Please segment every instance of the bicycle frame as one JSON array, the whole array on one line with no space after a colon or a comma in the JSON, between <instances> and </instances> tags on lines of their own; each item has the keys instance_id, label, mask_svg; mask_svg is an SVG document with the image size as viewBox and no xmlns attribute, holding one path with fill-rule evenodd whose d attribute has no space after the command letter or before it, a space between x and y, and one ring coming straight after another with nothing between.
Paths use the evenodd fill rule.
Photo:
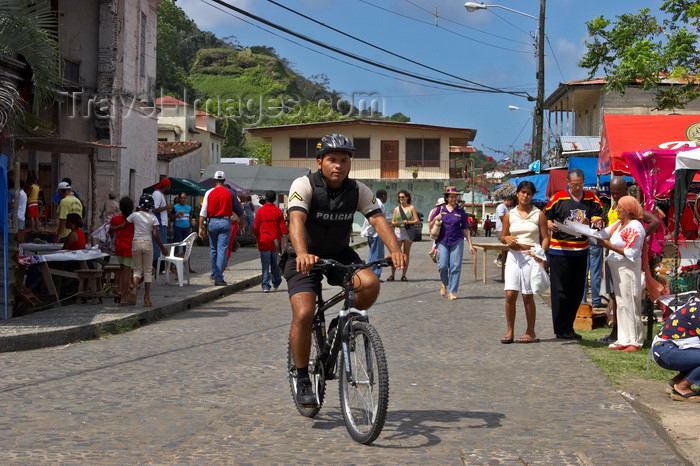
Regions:
<instances>
[{"instance_id":1,"label":"bicycle frame","mask_svg":"<svg viewBox=\"0 0 700 466\"><path fill-rule=\"evenodd\" d=\"M338 353L343 345L344 363L344 370L346 378L350 384L354 385L347 348L350 338L349 324L353 319L362 321L369 322L367 310L358 310L354 308L355 298L352 279L357 271L376 265L386 266L387 262L384 258L369 264L365 264L356 269L349 268L343 280L343 289L328 300L324 302L321 289L317 296L317 310L315 314L312 329L316 336L316 340L321 347L318 356L318 361L323 369L326 380L333 380L335 376ZM329 336L326 331L325 318L325 311L336 305L341 301L345 301L337 317L334 317L329 326L329 332L335 329L328 342Z\"/></svg>"}]
</instances>

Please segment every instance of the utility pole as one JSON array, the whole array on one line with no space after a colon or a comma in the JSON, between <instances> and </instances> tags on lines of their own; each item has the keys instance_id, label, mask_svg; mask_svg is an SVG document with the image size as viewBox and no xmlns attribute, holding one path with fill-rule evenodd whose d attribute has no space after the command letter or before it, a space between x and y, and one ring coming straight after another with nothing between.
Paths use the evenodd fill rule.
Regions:
<instances>
[{"instance_id":1,"label":"utility pole","mask_svg":"<svg viewBox=\"0 0 700 466\"><path fill-rule=\"evenodd\" d=\"M470 158L471 178L471 184L472 192L471 190L472 198L471 204L472 210L472 214L474 214L475 208L474 210L475 196L475 181L474 166L474 162L473 158Z\"/></svg>"},{"instance_id":2,"label":"utility pole","mask_svg":"<svg viewBox=\"0 0 700 466\"><path fill-rule=\"evenodd\" d=\"M537 45L538 64L537 71L537 94L535 110L533 118L533 123L534 127L533 134L533 160L542 160L543 142L543 125L545 74L544 45L545 39L545 14L546 0L540 0L540 4L538 24Z\"/></svg>"},{"instance_id":3,"label":"utility pole","mask_svg":"<svg viewBox=\"0 0 700 466\"><path fill-rule=\"evenodd\" d=\"M535 100L536 104L533 119L533 160L541 160L542 156L543 136L543 125L545 69L544 54L545 30L545 18L546 0L540 0L539 18L532 15L500 5L490 5L469 1L463 5L468 12L472 12L493 7L501 8L521 15L529 17L537 21L536 50L538 60L537 63L537 98L528 97L528 101Z\"/></svg>"}]
</instances>

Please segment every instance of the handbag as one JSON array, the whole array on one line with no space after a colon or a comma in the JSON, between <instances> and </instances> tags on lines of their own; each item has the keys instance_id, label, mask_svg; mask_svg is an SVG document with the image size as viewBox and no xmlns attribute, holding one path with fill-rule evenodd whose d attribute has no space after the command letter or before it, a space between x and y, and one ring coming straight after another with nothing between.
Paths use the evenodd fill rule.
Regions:
<instances>
[{"instance_id":1,"label":"handbag","mask_svg":"<svg viewBox=\"0 0 700 466\"><path fill-rule=\"evenodd\" d=\"M399 210L404 222L404 227L411 242L420 241L421 237L421 233L418 228L412 225L406 223L408 220L406 215L401 206L399 206Z\"/></svg>"},{"instance_id":2,"label":"handbag","mask_svg":"<svg viewBox=\"0 0 700 466\"><path fill-rule=\"evenodd\" d=\"M550 279L540 260L541 260L545 257L544 252L538 244L532 250L534 257L532 258L533 262L530 275L530 280L531 290L536 294L541 294L550 287Z\"/></svg>"},{"instance_id":3,"label":"handbag","mask_svg":"<svg viewBox=\"0 0 700 466\"><path fill-rule=\"evenodd\" d=\"M437 240L440 234L442 224L442 220L436 220L433 226L430 230L430 236L433 240ZM436 214L436 216L441 213L441 211Z\"/></svg>"}]
</instances>

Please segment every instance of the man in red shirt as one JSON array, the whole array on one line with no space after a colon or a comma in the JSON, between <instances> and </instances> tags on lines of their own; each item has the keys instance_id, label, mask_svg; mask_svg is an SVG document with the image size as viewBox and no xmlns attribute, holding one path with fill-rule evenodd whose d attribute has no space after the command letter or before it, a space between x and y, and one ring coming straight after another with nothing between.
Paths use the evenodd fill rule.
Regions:
<instances>
[{"instance_id":1,"label":"man in red shirt","mask_svg":"<svg viewBox=\"0 0 700 466\"><path fill-rule=\"evenodd\" d=\"M211 278L217 286L226 286L223 276L231 231L232 199L230 192L224 187L225 175L223 171L217 171L214 176L216 186L205 193L200 212L198 233L200 238L204 240L203 222L206 217L207 220L211 260Z\"/></svg>"},{"instance_id":2,"label":"man in red shirt","mask_svg":"<svg viewBox=\"0 0 700 466\"><path fill-rule=\"evenodd\" d=\"M283 235L289 234L288 232L282 211L274 204L276 197L276 191L268 190L265 194L264 199L265 203L256 212L254 221L253 232L256 237L262 265L262 288L265 293L269 293L272 285L272 291L276 291L282 281L281 272L278 263L277 257L278 249L282 247Z\"/></svg>"}]
</instances>

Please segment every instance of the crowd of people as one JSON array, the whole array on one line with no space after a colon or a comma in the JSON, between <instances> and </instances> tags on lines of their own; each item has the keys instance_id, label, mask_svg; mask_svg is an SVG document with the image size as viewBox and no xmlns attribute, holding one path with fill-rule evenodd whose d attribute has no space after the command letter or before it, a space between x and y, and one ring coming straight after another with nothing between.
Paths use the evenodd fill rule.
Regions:
<instances>
[{"instance_id":1,"label":"crowd of people","mask_svg":"<svg viewBox=\"0 0 700 466\"><path fill-rule=\"evenodd\" d=\"M183 241L195 226L198 236L209 243L212 281L216 286L226 285L224 275L238 229L250 228L256 239L262 270L262 292L276 291L286 278L293 314L290 335L298 377L298 399L301 404L313 404L304 368L308 365L309 331L321 275L310 271L320 256L348 263L362 260L348 245L355 211L366 216L361 233L369 243L369 262L388 255L394 261L386 281L407 281L412 245L421 235L422 220L407 189L396 192L396 208L387 213L388 192L382 188L373 194L366 185L348 177L354 146L344 135L326 135L317 146L318 171L294 181L289 192L287 218L277 205L277 193L271 190L259 197L261 206L256 212L250 196L240 198L225 185L225 172L216 171L215 186L205 193L197 220L185 193L178 194L172 204L166 201L171 185L167 178L160 181L151 195L143 194L136 205L128 196L119 200L111 193L99 215L115 236L114 250L120 269L119 299L122 305L134 305L142 282L144 286L143 306L151 306L150 288L159 254L168 254L164 247L170 221L175 242ZM636 353L644 344L642 317L642 263L645 240L660 227L660 217L643 209L636 197L628 195L626 179L613 177L610 184L611 204L606 210L596 191L584 190L584 173L576 168L568 171L566 188L554 194L541 210L532 203L537 187L527 180L516 186L516 194L503 199L493 216L485 215L482 226L487 237L493 234L508 249L494 261L500 266L504 261L506 334L500 340L502 344L539 342L536 332L535 278L537 271L547 269L551 290L552 325L556 338L570 341L582 338L573 328L579 305L586 302L589 288L593 309L608 309L612 326L611 334L600 339L612 350ZM471 255L476 254L472 241L477 218L462 208L456 186L447 186L428 217L428 228L434 241L430 254L437 267L441 297L457 300L466 240ZM700 396L690 389L700 381L700 336L689 328L700 328L698 301L693 301L674 313L653 342L653 357L661 367L680 371L669 382L669 396L678 400L700 402ZM68 178L59 183L56 198L57 236L68 250L84 248L87 242L82 229L83 205ZM38 229L38 188L35 175L20 183L19 228ZM375 266L356 275L356 308L367 309L377 298L383 270ZM518 295L522 295L526 324L524 333L516 338L516 307ZM684 218L680 233L686 238L697 237L697 225ZM571 230L571 223L593 228L590 235ZM340 277L329 275L329 283L337 284ZM602 285L610 298L603 298ZM670 230L673 212L668 212Z\"/></svg>"}]
</instances>

